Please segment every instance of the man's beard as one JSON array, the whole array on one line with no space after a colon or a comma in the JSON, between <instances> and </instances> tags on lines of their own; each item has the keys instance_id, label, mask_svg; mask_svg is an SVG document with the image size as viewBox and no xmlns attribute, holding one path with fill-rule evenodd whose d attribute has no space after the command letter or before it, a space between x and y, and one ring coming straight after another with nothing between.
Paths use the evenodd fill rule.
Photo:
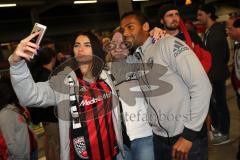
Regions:
<instances>
[{"instance_id":1,"label":"man's beard","mask_svg":"<svg viewBox=\"0 0 240 160\"><path fill-rule=\"evenodd\" d=\"M179 27L179 23L178 25L170 26L165 25L165 28L170 31L174 31L178 29Z\"/></svg>"},{"instance_id":2,"label":"man's beard","mask_svg":"<svg viewBox=\"0 0 240 160\"><path fill-rule=\"evenodd\" d=\"M131 48L128 48L129 52L129 54L133 54L137 48L138 46L134 43L136 43L135 40L135 38L133 37L127 37L129 38L125 38L124 41L129 43L130 44L129 47Z\"/></svg>"}]
</instances>

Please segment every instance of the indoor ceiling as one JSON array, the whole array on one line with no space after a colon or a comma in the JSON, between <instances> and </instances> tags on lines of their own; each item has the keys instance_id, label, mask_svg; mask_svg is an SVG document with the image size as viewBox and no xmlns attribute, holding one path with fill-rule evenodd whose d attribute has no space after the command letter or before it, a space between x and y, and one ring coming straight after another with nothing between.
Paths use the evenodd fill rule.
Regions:
<instances>
[{"instance_id":1,"label":"indoor ceiling","mask_svg":"<svg viewBox=\"0 0 240 160\"><path fill-rule=\"evenodd\" d=\"M0 3L16 3L18 7L4 8L0 8L0 42L15 41L20 39L28 34L31 30L33 23L37 21L43 24L47 25L47 36L51 36L67 34L82 29L112 29L118 26L120 17L118 9L118 5L117 0L98 0L98 2L93 4L88 4L74 5L72 0L0 0ZM147 16L152 19L156 19L158 10L160 5L167 3L169 3L173 1L179 5L184 5L185 0L149 0L149 2L133 2L133 10L140 10L144 11ZM184 12L196 12L196 7L199 3L205 1L203 0L192 0L193 4L192 6L187 8ZM236 2L237 0L204 0L206 1L232 2Z\"/></svg>"}]
</instances>

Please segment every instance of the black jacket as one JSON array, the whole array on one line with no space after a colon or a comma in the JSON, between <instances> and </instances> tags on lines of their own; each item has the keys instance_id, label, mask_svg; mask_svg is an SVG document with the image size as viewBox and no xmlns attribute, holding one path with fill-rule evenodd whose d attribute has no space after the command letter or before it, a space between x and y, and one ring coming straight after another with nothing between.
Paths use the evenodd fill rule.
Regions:
<instances>
[{"instance_id":1,"label":"black jacket","mask_svg":"<svg viewBox=\"0 0 240 160\"><path fill-rule=\"evenodd\" d=\"M42 108L32 107L28 107L28 109L30 113L32 122L35 124L37 124L41 122L58 122L58 120L56 116L55 115L56 112L54 106L48 106L50 107ZM32 71L33 73L33 78L35 81L36 82L42 82L47 81L49 76L51 72L51 71L43 67L38 67L40 68L36 68Z\"/></svg>"},{"instance_id":2,"label":"black jacket","mask_svg":"<svg viewBox=\"0 0 240 160\"><path fill-rule=\"evenodd\" d=\"M225 29L225 25L221 23L216 23L211 26L211 28L205 33L204 38L204 42L206 46L207 50L209 50L212 55L212 66L208 74L210 81L214 83L215 82L223 82L228 78L229 74L229 70L227 65L229 60L229 48L227 40L227 35Z\"/></svg>"}]
</instances>

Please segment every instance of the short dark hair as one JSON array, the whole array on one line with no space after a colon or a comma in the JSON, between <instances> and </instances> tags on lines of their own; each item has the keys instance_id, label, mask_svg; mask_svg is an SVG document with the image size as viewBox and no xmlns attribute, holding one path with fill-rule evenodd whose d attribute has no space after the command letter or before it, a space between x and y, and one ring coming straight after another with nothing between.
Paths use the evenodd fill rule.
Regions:
<instances>
[{"instance_id":1,"label":"short dark hair","mask_svg":"<svg viewBox=\"0 0 240 160\"><path fill-rule=\"evenodd\" d=\"M219 17L214 13L216 12L216 8L212 5L208 4L206 4L199 6L199 8L198 9L205 12L205 13L209 14L210 13L211 14L210 18L214 21Z\"/></svg>"},{"instance_id":2,"label":"short dark hair","mask_svg":"<svg viewBox=\"0 0 240 160\"><path fill-rule=\"evenodd\" d=\"M38 53L39 56L38 56L37 60L39 60L39 64L42 65L49 64L51 62L52 58L56 57L57 53L56 51L50 48L46 47L42 48L41 48Z\"/></svg>"},{"instance_id":3,"label":"short dark hair","mask_svg":"<svg viewBox=\"0 0 240 160\"><path fill-rule=\"evenodd\" d=\"M166 13L167 12L171 10L178 10L177 6L173 4L169 3L171 4L168 4L164 5L159 8L159 18L162 19L163 19L163 18Z\"/></svg>"},{"instance_id":4,"label":"short dark hair","mask_svg":"<svg viewBox=\"0 0 240 160\"><path fill-rule=\"evenodd\" d=\"M90 41L93 53L93 56L95 56L98 58L93 58L93 66L92 73L94 77L98 79L99 74L101 73L103 68L105 64L105 53L103 49L103 46L101 42L97 37L96 35L89 31L82 31L77 33L74 40L74 44L77 37L82 35L88 37Z\"/></svg>"},{"instance_id":5,"label":"short dark hair","mask_svg":"<svg viewBox=\"0 0 240 160\"><path fill-rule=\"evenodd\" d=\"M131 12L126 12L122 15L120 19L121 21L125 18L129 16L133 16L136 17L136 18L140 23L142 25L147 22L148 22L148 20L146 16L141 12L137 11L129 11Z\"/></svg>"},{"instance_id":6,"label":"short dark hair","mask_svg":"<svg viewBox=\"0 0 240 160\"><path fill-rule=\"evenodd\" d=\"M52 39L48 38L44 39L43 39L41 43L41 47L43 47L49 44L55 44L55 43Z\"/></svg>"}]
</instances>

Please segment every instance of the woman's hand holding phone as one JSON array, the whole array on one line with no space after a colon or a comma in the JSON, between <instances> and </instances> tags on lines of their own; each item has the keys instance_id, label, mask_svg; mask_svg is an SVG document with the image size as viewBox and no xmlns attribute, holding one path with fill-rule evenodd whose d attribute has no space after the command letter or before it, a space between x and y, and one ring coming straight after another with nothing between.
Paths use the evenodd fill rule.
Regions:
<instances>
[{"instance_id":1,"label":"woman's hand holding phone","mask_svg":"<svg viewBox=\"0 0 240 160\"><path fill-rule=\"evenodd\" d=\"M13 63L17 63L18 62L23 58L29 61L32 59L33 59L34 55L37 54L37 50L45 32L47 27L44 25L38 23L34 23L36 24L34 25L30 35L21 41L18 45L13 54L11 58L11 60Z\"/></svg>"},{"instance_id":2,"label":"woman's hand holding phone","mask_svg":"<svg viewBox=\"0 0 240 160\"><path fill-rule=\"evenodd\" d=\"M40 32L36 32L32 34L27 37L20 42L12 55L11 60L14 64L15 63L19 62L23 58L29 61L32 59L35 54L37 54L37 50L39 47L40 46L30 41L32 40L32 39L40 34Z\"/></svg>"}]
</instances>

